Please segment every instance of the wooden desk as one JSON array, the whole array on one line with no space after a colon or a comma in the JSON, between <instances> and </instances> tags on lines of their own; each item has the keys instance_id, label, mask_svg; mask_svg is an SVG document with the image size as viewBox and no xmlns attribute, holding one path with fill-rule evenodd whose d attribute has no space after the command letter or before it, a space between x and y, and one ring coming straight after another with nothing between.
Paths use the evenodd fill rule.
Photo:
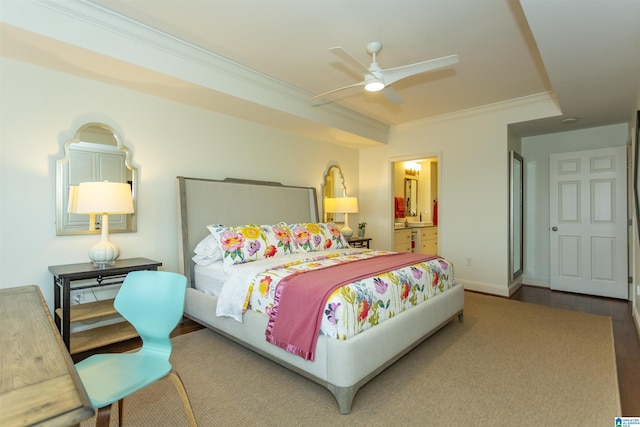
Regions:
<instances>
[{"instance_id":1,"label":"wooden desk","mask_svg":"<svg viewBox=\"0 0 640 427\"><path fill-rule=\"evenodd\" d=\"M61 426L78 425L81 421L95 415L89 399L76 371L70 356L55 326L38 286L33 285L13 288L0 289L0 374L0 426Z\"/></svg>"}]
</instances>

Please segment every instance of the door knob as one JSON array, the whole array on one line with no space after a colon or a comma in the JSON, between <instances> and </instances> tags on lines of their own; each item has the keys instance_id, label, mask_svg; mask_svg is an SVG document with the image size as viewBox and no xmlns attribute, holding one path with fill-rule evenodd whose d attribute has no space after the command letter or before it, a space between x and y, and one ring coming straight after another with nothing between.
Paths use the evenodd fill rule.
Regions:
<instances>
[{"instance_id":1,"label":"door knob","mask_svg":"<svg viewBox=\"0 0 640 427\"><path fill-rule=\"evenodd\" d=\"M553 228L552 226L552 231L557 231L557 227L555 225Z\"/></svg>"}]
</instances>

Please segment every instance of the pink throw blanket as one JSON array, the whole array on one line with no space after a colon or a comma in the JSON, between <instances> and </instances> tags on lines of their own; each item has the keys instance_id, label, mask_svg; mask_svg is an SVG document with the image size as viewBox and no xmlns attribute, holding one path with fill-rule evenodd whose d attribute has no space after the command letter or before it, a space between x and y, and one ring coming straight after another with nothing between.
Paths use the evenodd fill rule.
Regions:
<instances>
[{"instance_id":1,"label":"pink throw blanket","mask_svg":"<svg viewBox=\"0 0 640 427\"><path fill-rule=\"evenodd\" d=\"M438 256L428 256L410 253L393 253L386 255L332 266L318 270L314 270L292 275L281 280L276 290L274 302L265 334L267 341L289 352L300 356L307 360L313 360L323 312L322 310L332 292L340 287L364 278L371 277L385 272L438 258Z\"/></svg>"}]
</instances>

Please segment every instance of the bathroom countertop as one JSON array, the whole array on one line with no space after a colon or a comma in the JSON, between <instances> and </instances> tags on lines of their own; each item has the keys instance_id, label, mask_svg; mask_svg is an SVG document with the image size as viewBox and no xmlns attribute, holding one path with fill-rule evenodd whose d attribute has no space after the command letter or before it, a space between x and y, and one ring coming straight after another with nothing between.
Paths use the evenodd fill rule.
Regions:
<instances>
[{"instance_id":1,"label":"bathroom countertop","mask_svg":"<svg viewBox=\"0 0 640 427\"><path fill-rule=\"evenodd\" d=\"M407 227L404 223L394 223L394 229L415 228L434 227L433 223L431 222L409 222Z\"/></svg>"}]
</instances>

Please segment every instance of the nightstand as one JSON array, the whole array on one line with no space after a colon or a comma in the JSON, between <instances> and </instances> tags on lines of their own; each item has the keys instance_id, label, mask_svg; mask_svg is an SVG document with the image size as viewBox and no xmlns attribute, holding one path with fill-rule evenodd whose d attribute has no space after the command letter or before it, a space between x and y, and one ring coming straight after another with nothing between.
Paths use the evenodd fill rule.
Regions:
<instances>
[{"instance_id":1,"label":"nightstand","mask_svg":"<svg viewBox=\"0 0 640 427\"><path fill-rule=\"evenodd\" d=\"M144 270L157 270L163 263L144 258L117 259L115 265L107 268L95 268L91 262L85 263L51 266L47 269L53 274L54 296L54 313L57 326L62 336L64 343L71 354L77 353L139 336L134 329L128 322L121 322L71 334L70 329L71 323L80 321L97 320L118 314L113 305L113 299L103 300L82 304L71 305L71 291L120 284L129 272ZM80 281L84 283L71 284Z\"/></svg>"},{"instance_id":2,"label":"nightstand","mask_svg":"<svg viewBox=\"0 0 640 427\"><path fill-rule=\"evenodd\" d=\"M353 237L347 239L350 246L352 247L359 248L370 248L370 244L371 238L365 238Z\"/></svg>"}]
</instances>

